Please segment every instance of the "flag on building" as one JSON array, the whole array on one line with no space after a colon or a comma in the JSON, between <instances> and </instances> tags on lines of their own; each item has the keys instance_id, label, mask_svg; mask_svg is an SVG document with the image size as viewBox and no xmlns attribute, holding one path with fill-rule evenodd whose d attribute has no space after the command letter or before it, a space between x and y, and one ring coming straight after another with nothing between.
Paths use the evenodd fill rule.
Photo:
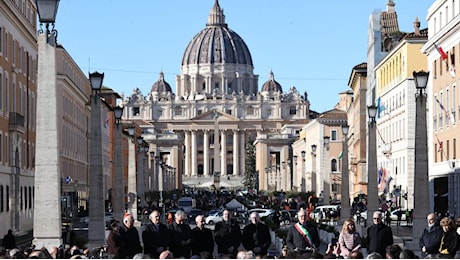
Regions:
<instances>
[{"instance_id":1,"label":"flag on building","mask_svg":"<svg viewBox=\"0 0 460 260\"><path fill-rule=\"evenodd\" d=\"M442 142L440 142L439 138L437 136L436 134L436 136L438 144L438 148L437 152L442 152L443 148L442 146Z\"/></svg>"},{"instance_id":2,"label":"flag on building","mask_svg":"<svg viewBox=\"0 0 460 260\"><path fill-rule=\"evenodd\" d=\"M451 123L451 124L455 124L455 119L453 113L449 113L448 111L437 98L438 97L434 96L435 100L439 105L441 109L449 119Z\"/></svg>"},{"instance_id":3,"label":"flag on building","mask_svg":"<svg viewBox=\"0 0 460 260\"><path fill-rule=\"evenodd\" d=\"M343 151L342 150L338 156L338 159L342 159L343 155Z\"/></svg>"},{"instance_id":4,"label":"flag on building","mask_svg":"<svg viewBox=\"0 0 460 260\"><path fill-rule=\"evenodd\" d=\"M442 60L446 60L447 59L447 55L442 48L443 47L439 47L435 44L434 44L436 49L440 55L442 59Z\"/></svg>"}]
</instances>

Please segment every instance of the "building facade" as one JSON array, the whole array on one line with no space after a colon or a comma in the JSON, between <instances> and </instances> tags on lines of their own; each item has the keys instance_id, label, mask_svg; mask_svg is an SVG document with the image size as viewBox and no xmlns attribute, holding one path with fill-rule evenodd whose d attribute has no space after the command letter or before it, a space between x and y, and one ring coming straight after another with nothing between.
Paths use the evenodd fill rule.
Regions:
<instances>
[{"instance_id":1,"label":"building facade","mask_svg":"<svg viewBox=\"0 0 460 260\"><path fill-rule=\"evenodd\" d=\"M459 71L460 43L460 37L457 32L460 27L460 1L435 0L430 7L427 14L428 28L428 40L420 51L428 56L428 70L430 74L428 85L428 117L428 134L428 138L430 193L430 210L444 214L448 212L457 217L460 213L460 209L458 205L460 198L459 185L460 175L457 144L460 137L458 126L460 118L460 98L458 88L460 81ZM436 45L443 50L437 51Z\"/></svg>"},{"instance_id":2,"label":"building facade","mask_svg":"<svg viewBox=\"0 0 460 260\"><path fill-rule=\"evenodd\" d=\"M255 142L256 146L257 170L259 174L259 189L290 188L290 171L279 171L281 186L272 186L264 173L266 168L280 166L289 159L292 153L290 146L296 133L293 127L284 127L297 125L299 128L310 120L309 102L306 93L301 95L294 86L284 90L275 79L274 73L270 71L270 79L258 88L258 75L253 74L254 67L249 49L241 37L226 25L223 11L217 0L209 13L207 26L189 42L182 59L181 74L176 77L176 90L175 94L161 72L157 82L153 84L151 91L145 96L137 89L129 96L125 98L123 103L125 107L124 120L141 120L147 124L141 126L144 130L143 136L160 160L177 169L177 184L176 188L180 188L182 175L186 177L205 176L240 176L244 174L246 143Z\"/></svg>"},{"instance_id":3,"label":"building facade","mask_svg":"<svg viewBox=\"0 0 460 260\"><path fill-rule=\"evenodd\" d=\"M34 165L36 136L35 123L37 76L36 11L34 1L29 0L25 1L0 1L0 8L0 217L2 221L0 225L0 234L5 234L11 228L15 233L32 229L32 218L34 194Z\"/></svg>"},{"instance_id":4,"label":"building facade","mask_svg":"<svg viewBox=\"0 0 460 260\"><path fill-rule=\"evenodd\" d=\"M377 131L377 160L379 187L379 193L385 197L388 201L392 201L392 206L410 209L414 209L414 196L415 156L415 110L416 104L415 99L416 89L413 77L413 71L426 70L426 57L419 50L427 40L427 29L420 30L420 22L416 19L413 33L394 32L384 36L393 39L392 46L388 53L375 67L376 83L376 92L378 111L376 119Z\"/></svg>"}]
</instances>

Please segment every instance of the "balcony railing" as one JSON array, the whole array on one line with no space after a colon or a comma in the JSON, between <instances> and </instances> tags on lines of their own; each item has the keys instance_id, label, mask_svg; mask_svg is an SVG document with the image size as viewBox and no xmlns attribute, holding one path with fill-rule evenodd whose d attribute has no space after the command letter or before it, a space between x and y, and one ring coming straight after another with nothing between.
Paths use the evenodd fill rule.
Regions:
<instances>
[{"instance_id":1,"label":"balcony railing","mask_svg":"<svg viewBox=\"0 0 460 260\"><path fill-rule=\"evenodd\" d=\"M25 121L24 116L16 112L10 112L9 115L9 131L17 131L21 133L24 133L24 123Z\"/></svg>"}]
</instances>

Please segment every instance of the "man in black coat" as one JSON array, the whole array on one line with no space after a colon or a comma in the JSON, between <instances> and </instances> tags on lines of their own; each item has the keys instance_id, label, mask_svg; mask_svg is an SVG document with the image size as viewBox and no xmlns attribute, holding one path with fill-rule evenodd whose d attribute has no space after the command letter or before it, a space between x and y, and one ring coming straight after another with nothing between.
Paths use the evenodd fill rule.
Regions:
<instances>
[{"instance_id":1,"label":"man in black coat","mask_svg":"<svg viewBox=\"0 0 460 260\"><path fill-rule=\"evenodd\" d=\"M268 226L261 222L259 214L256 212L252 212L250 216L251 223L245 226L243 230L242 242L243 246L246 250L251 251L258 256L262 257L267 255L268 249L271 244L271 238Z\"/></svg>"},{"instance_id":2,"label":"man in black coat","mask_svg":"<svg viewBox=\"0 0 460 260\"><path fill-rule=\"evenodd\" d=\"M189 225L185 223L187 217L184 211L178 210L175 214L174 219L172 223L168 225L168 229L170 234L171 239L170 250L173 254L174 258L180 258L182 257L188 259L191 257L192 233L192 231Z\"/></svg>"},{"instance_id":3,"label":"man in black coat","mask_svg":"<svg viewBox=\"0 0 460 260\"><path fill-rule=\"evenodd\" d=\"M214 239L218 247L218 253L225 255L231 255L235 258L242 239L239 224L235 220L231 219L231 213L227 208L223 212L223 221L216 223L214 231Z\"/></svg>"},{"instance_id":4,"label":"man in black coat","mask_svg":"<svg viewBox=\"0 0 460 260\"><path fill-rule=\"evenodd\" d=\"M192 255L197 256L204 258L212 258L214 249L214 241L212 231L204 226L204 215L199 215L195 218L196 226L192 231L193 236L192 243Z\"/></svg>"},{"instance_id":5,"label":"man in black coat","mask_svg":"<svg viewBox=\"0 0 460 260\"><path fill-rule=\"evenodd\" d=\"M166 225L160 222L160 214L158 210L154 210L149 216L151 223L146 225L145 229L142 233L142 237L144 246L144 253L149 255L153 258L159 258L160 253L167 249L171 241L168 228Z\"/></svg>"},{"instance_id":6,"label":"man in black coat","mask_svg":"<svg viewBox=\"0 0 460 260\"><path fill-rule=\"evenodd\" d=\"M438 254L439 252L440 245L443 232L442 228L439 225L436 214L430 213L427 217L428 226L424 229L419 241L419 245L421 249L421 258L425 258L429 255L434 256Z\"/></svg>"},{"instance_id":7,"label":"man in black coat","mask_svg":"<svg viewBox=\"0 0 460 260\"><path fill-rule=\"evenodd\" d=\"M310 251L311 253L313 248L319 248L320 242L318 231L316 227L307 221L307 211L303 209L300 209L297 214L298 219L298 223L291 225L288 230L286 241L289 251L294 252L301 254Z\"/></svg>"},{"instance_id":8,"label":"man in black coat","mask_svg":"<svg viewBox=\"0 0 460 260\"><path fill-rule=\"evenodd\" d=\"M392 229L388 226L383 223L382 219L382 215L380 211L375 211L373 214L373 224L367 230L368 253L376 252L383 256L387 255L386 254L386 247L393 244L393 240Z\"/></svg>"},{"instance_id":9,"label":"man in black coat","mask_svg":"<svg viewBox=\"0 0 460 260\"><path fill-rule=\"evenodd\" d=\"M129 213L125 213L123 217L123 224L119 228L119 232L126 255L128 258L132 258L138 253L142 253L143 250L140 242L138 230L134 226L134 220L133 216Z\"/></svg>"}]
</instances>

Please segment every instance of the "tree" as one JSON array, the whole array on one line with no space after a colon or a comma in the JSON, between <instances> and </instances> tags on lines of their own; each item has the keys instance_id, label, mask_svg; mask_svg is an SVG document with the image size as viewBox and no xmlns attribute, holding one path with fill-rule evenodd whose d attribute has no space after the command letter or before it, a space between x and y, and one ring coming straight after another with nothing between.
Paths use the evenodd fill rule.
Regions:
<instances>
[{"instance_id":1,"label":"tree","mask_svg":"<svg viewBox=\"0 0 460 260\"><path fill-rule=\"evenodd\" d=\"M252 140L248 140L247 144L246 145L245 168L244 178L243 183L244 187L248 189L249 190L258 190L258 173L256 170L256 163L255 148Z\"/></svg>"}]
</instances>

